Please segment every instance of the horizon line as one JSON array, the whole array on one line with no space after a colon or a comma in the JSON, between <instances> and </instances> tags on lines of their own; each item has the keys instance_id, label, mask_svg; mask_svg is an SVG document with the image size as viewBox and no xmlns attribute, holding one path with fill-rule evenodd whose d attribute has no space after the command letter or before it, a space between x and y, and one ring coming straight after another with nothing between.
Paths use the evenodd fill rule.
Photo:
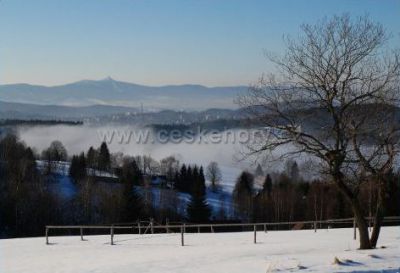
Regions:
<instances>
[{"instance_id":1,"label":"horizon line","mask_svg":"<svg viewBox=\"0 0 400 273\"><path fill-rule=\"evenodd\" d=\"M62 83L54 84L45 84L33 83L23 82L1 83L0 81L0 86L13 85L28 85L33 86L50 87L48 88L55 87L63 86L71 84L88 81L86 82L92 82L111 81L131 84L140 86L158 88L162 87L177 86L198 86L208 88L234 87L249 87L252 83L244 84L237 84L215 85L210 85L198 83L176 83L156 85L140 83L129 81L115 79L114 77L108 76L103 78L97 79L84 79L74 80Z\"/></svg>"}]
</instances>

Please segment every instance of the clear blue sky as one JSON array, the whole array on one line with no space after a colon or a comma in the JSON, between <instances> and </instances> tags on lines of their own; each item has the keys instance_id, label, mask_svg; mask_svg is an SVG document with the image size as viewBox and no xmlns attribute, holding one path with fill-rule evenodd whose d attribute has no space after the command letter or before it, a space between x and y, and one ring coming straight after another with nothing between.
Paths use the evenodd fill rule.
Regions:
<instances>
[{"instance_id":1,"label":"clear blue sky","mask_svg":"<svg viewBox=\"0 0 400 273\"><path fill-rule=\"evenodd\" d=\"M353 15L362 15L369 14L372 19L381 22L394 37L394 43L400 44L400 0L371 1L365 0L319 1L313 0L282 1L222 0L64 0L0 0L0 84L21 82L50 85L65 83L83 79L99 79L109 76L119 80L151 85L195 83L211 86L246 84L253 82L264 72L268 72L272 68L263 55L263 49L279 52L282 50L282 34L295 35L301 23L313 23L325 16L347 12Z\"/></svg>"}]
</instances>

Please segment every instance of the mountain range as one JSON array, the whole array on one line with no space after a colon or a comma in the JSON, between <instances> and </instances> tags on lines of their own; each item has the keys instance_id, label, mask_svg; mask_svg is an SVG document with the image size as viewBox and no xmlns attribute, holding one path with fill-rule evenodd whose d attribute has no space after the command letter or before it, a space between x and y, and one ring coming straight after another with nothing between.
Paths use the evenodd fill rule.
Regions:
<instances>
[{"instance_id":1,"label":"mountain range","mask_svg":"<svg viewBox=\"0 0 400 273\"><path fill-rule=\"evenodd\" d=\"M138 107L144 106L145 110L159 110L163 109L184 110L202 110L210 108L226 108L230 109L238 107L234 102L235 97L247 90L247 86L217 87L208 87L200 85L192 85L188 84L184 85L148 86L119 81L113 79L109 77L102 80L85 80L63 85L51 86L47 86L24 84L14 84L0 85L0 101L44 105L80 106L103 105L108 105L130 107Z\"/></svg>"},{"instance_id":2,"label":"mountain range","mask_svg":"<svg viewBox=\"0 0 400 273\"><path fill-rule=\"evenodd\" d=\"M218 120L237 120L243 118L243 114L241 109L220 109L214 108L201 111L189 111L165 110L144 112L139 108L121 106L101 105L79 106L44 105L8 102L0 101L0 120L41 120L46 121L50 120L77 121L83 121L90 124L144 124L186 124L196 122L208 122Z\"/></svg>"}]
</instances>

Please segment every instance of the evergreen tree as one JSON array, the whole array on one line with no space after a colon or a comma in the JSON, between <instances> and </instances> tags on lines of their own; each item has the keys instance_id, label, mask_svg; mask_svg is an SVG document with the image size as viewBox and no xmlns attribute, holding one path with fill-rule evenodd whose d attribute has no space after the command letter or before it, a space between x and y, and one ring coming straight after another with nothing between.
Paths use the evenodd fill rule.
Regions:
<instances>
[{"instance_id":1,"label":"evergreen tree","mask_svg":"<svg viewBox=\"0 0 400 273\"><path fill-rule=\"evenodd\" d=\"M185 181L187 180L187 168L185 164L183 164L179 172L176 176L175 186L176 190L181 191L185 191L184 188Z\"/></svg>"},{"instance_id":2,"label":"evergreen tree","mask_svg":"<svg viewBox=\"0 0 400 273\"><path fill-rule=\"evenodd\" d=\"M133 222L139 219L142 215L142 210L143 206L141 197L140 196L137 192L132 182L127 182L129 183L124 183L124 187L122 193L122 207L120 221L125 222Z\"/></svg>"},{"instance_id":3,"label":"evergreen tree","mask_svg":"<svg viewBox=\"0 0 400 273\"><path fill-rule=\"evenodd\" d=\"M78 174L78 156L74 155L73 154L70 165L69 172L70 177L72 177L75 181L76 182Z\"/></svg>"},{"instance_id":4,"label":"evergreen tree","mask_svg":"<svg viewBox=\"0 0 400 273\"><path fill-rule=\"evenodd\" d=\"M187 169L187 173L188 177L191 177L193 173L193 170L191 165L188 165Z\"/></svg>"},{"instance_id":5,"label":"evergreen tree","mask_svg":"<svg viewBox=\"0 0 400 273\"><path fill-rule=\"evenodd\" d=\"M143 180L143 175L134 158L130 158L125 160L124 160L121 171L120 179L122 183L128 183L132 182L134 185L138 185L142 184Z\"/></svg>"},{"instance_id":6,"label":"evergreen tree","mask_svg":"<svg viewBox=\"0 0 400 273\"><path fill-rule=\"evenodd\" d=\"M198 184L203 183L200 180L200 176L199 169L197 165L194 165L192 173L192 175L189 179L189 192L193 192L196 188ZM204 184L205 186L205 182L204 180Z\"/></svg>"},{"instance_id":7,"label":"evergreen tree","mask_svg":"<svg viewBox=\"0 0 400 273\"><path fill-rule=\"evenodd\" d=\"M87 174L86 169L86 161L84 153L82 152L79 156L75 155L72 158L69 171L69 174L74 180L76 182L85 178Z\"/></svg>"},{"instance_id":8,"label":"evergreen tree","mask_svg":"<svg viewBox=\"0 0 400 273\"><path fill-rule=\"evenodd\" d=\"M191 193L191 198L189 203L187 209L188 220L193 223L205 223L209 221L211 214L211 209L207 202L206 195L206 191L205 180L198 176L194 182L194 186Z\"/></svg>"},{"instance_id":9,"label":"evergreen tree","mask_svg":"<svg viewBox=\"0 0 400 273\"><path fill-rule=\"evenodd\" d=\"M258 164L256 170L255 171L255 175L258 176L263 176L264 174L264 173L260 164Z\"/></svg>"},{"instance_id":10,"label":"evergreen tree","mask_svg":"<svg viewBox=\"0 0 400 273\"><path fill-rule=\"evenodd\" d=\"M298 164L295 160L289 160L286 162L285 171L286 174L294 183L299 182L300 178L300 172Z\"/></svg>"},{"instance_id":11,"label":"evergreen tree","mask_svg":"<svg viewBox=\"0 0 400 273\"><path fill-rule=\"evenodd\" d=\"M98 166L99 170L105 171L110 169L111 159L110 153L108 149L107 144L104 142L103 141L100 147L98 158Z\"/></svg>"},{"instance_id":12,"label":"evergreen tree","mask_svg":"<svg viewBox=\"0 0 400 273\"><path fill-rule=\"evenodd\" d=\"M98 154L97 150L95 149L92 146L88 149L86 158L87 162L87 167L91 168L95 168L98 166L96 166Z\"/></svg>"},{"instance_id":13,"label":"evergreen tree","mask_svg":"<svg viewBox=\"0 0 400 273\"><path fill-rule=\"evenodd\" d=\"M203 166L200 166L199 173L199 178L200 180L205 182L205 178Z\"/></svg>"},{"instance_id":14,"label":"evergreen tree","mask_svg":"<svg viewBox=\"0 0 400 273\"><path fill-rule=\"evenodd\" d=\"M121 181L123 182L122 199L122 205L120 221L125 222L132 222L138 219L143 216L142 211L143 207L143 200L137 192L135 188L135 184L139 184L142 179L142 174L134 159L130 159L125 162L123 167Z\"/></svg>"},{"instance_id":15,"label":"evergreen tree","mask_svg":"<svg viewBox=\"0 0 400 273\"><path fill-rule=\"evenodd\" d=\"M233 198L236 204L238 211L245 217L250 220L253 210L253 189L254 179L253 175L248 172L243 171L237 180L233 193Z\"/></svg>"},{"instance_id":16,"label":"evergreen tree","mask_svg":"<svg viewBox=\"0 0 400 273\"><path fill-rule=\"evenodd\" d=\"M269 174L267 174L267 175L264 182L263 187L263 192L267 193L267 196L270 197L272 192L272 180Z\"/></svg>"},{"instance_id":17,"label":"evergreen tree","mask_svg":"<svg viewBox=\"0 0 400 273\"><path fill-rule=\"evenodd\" d=\"M78 159L79 167L79 177L82 178L86 177L87 173L86 168L87 168L85 155L83 152L79 155Z\"/></svg>"}]
</instances>

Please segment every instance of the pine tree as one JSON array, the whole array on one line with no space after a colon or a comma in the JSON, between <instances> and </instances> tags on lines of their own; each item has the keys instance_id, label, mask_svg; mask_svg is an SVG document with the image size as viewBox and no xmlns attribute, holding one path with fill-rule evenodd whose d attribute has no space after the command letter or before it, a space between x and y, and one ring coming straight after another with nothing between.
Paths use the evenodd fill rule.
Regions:
<instances>
[{"instance_id":1,"label":"pine tree","mask_svg":"<svg viewBox=\"0 0 400 273\"><path fill-rule=\"evenodd\" d=\"M86 161L84 153L82 152L79 156L75 155L72 157L70 166L69 170L69 174L73 179L76 183L77 182L85 178L87 174L86 171Z\"/></svg>"},{"instance_id":2,"label":"pine tree","mask_svg":"<svg viewBox=\"0 0 400 273\"><path fill-rule=\"evenodd\" d=\"M143 180L143 175L136 162L134 158L130 158L125 160L124 160L121 171L120 179L122 183L133 183L134 185L138 185L142 184Z\"/></svg>"},{"instance_id":3,"label":"pine tree","mask_svg":"<svg viewBox=\"0 0 400 273\"><path fill-rule=\"evenodd\" d=\"M200 166L199 173L199 179L203 181L205 181L205 178L203 166Z\"/></svg>"},{"instance_id":4,"label":"pine tree","mask_svg":"<svg viewBox=\"0 0 400 273\"><path fill-rule=\"evenodd\" d=\"M250 220L253 212L253 189L254 179L253 175L248 172L243 171L237 180L233 193L233 198L239 211L244 216Z\"/></svg>"},{"instance_id":5,"label":"pine tree","mask_svg":"<svg viewBox=\"0 0 400 273\"><path fill-rule=\"evenodd\" d=\"M267 193L267 196L270 197L272 192L272 180L269 174L267 174L267 175L264 182L263 187L263 192Z\"/></svg>"},{"instance_id":6,"label":"pine tree","mask_svg":"<svg viewBox=\"0 0 400 273\"><path fill-rule=\"evenodd\" d=\"M126 162L125 162L123 167L121 181L123 184L122 198L121 221L124 222L132 222L137 220L142 216L143 200L137 192L135 188L135 184L139 184L142 179L142 174L134 159L132 159Z\"/></svg>"},{"instance_id":7,"label":"pine tree","mask_svg":"<svg viewBox=\"0 0 400 273\"><path fill-rule=\"evenodd\" d=\"M183 183L184 192L191 193L193 186L192 187L193 175L193 170L191 166L189 165L187 169L187 174Z\"/></svg>"},{"instance_id":8,"label":"pine tree","mask_svg":"<svg viewBox=\"0 0 400 273\"><path fill-rule=\"evenodd\" d=\"M102 142L99 153L98 158L98 169L104 171L109 170L111 162L111 158L110 153L108 149L107 144L104 142Z\"/></svg>"},{"instance_id":9,"label":"pine tree","mask_svg":"<svg viewBox=\"0 0 400 273\"><path fill-rule=\"evenodd\" d=\"M189 192L193 192L195 189L197 184L200 183L200 176L199 169L197 165L194 165L192 173L192 177L190 177L189 182Z\"/></svg>"},{"instance_id":10,"label":"pine tree","mask_svg":"<svg viewBox=\"0 0 400 273\"><path fill-rule=\"evenodd\" d=\"M175 188L176 190L184 192L184 184L187 179L187 168L185 164L183 164L179 172L180 173L176 175Z\"/></svg>"},{"instance_id":11,"label":"pine tree","mask_svg":"<svg viewBox=\"0 0 400 273\"><path fill-rule=\"evenodd\" d=\"M187 207L188 220L193 223L204 223L208 222L211 216L211 209L207 202L206 195L206 191L205 180L199 176L193 181L194 186L191 193L191 198L189 203Z\"/></svg>"},{"instance_id":12,"label":"pine tree","mask_svg":"<svg viewBox=\"0 0 400 273\"><path fill-rule=\"evenodd\" d=\"M258 164L256 170L255 171L255 175L258 176L263 176L264 174L264 173L260 164Z\"/></svg>"},{"instance_id":13,"label":"pine tree","mask_svg":"<svg viewBox=\"0 0 400 273\"><path fill-rule=\"evenodd\" d=\"M71 161L69 169L69 174L75 181L77 176L78 161L78 157L79 156L73 155Z\"/></svg>"},{"instance_id":14,"label":"pine tree","mask_svg":"<svg viewBox=\"0 0 400 273\"><path fill-rule=\"evenodd\" d=\"M98 155L98 151L96 150L91 146L88 150L87 153L87 167L91 168L95 168L97 167L96 164Z\"/></svg>"},{"instance_id":15,"label":"pine tree","mask_svg":"<svg viewBox=\"0 0 400 273\"><path fill-rule=\"evenodd\" d=\"M78 167L79 173L78 171L79 178L83 178L86 177L87 173L86 168L87 168L85 155L83 152L79 155L78 159L78 163L79 169Z\"/></svg>"}]
</instances>

